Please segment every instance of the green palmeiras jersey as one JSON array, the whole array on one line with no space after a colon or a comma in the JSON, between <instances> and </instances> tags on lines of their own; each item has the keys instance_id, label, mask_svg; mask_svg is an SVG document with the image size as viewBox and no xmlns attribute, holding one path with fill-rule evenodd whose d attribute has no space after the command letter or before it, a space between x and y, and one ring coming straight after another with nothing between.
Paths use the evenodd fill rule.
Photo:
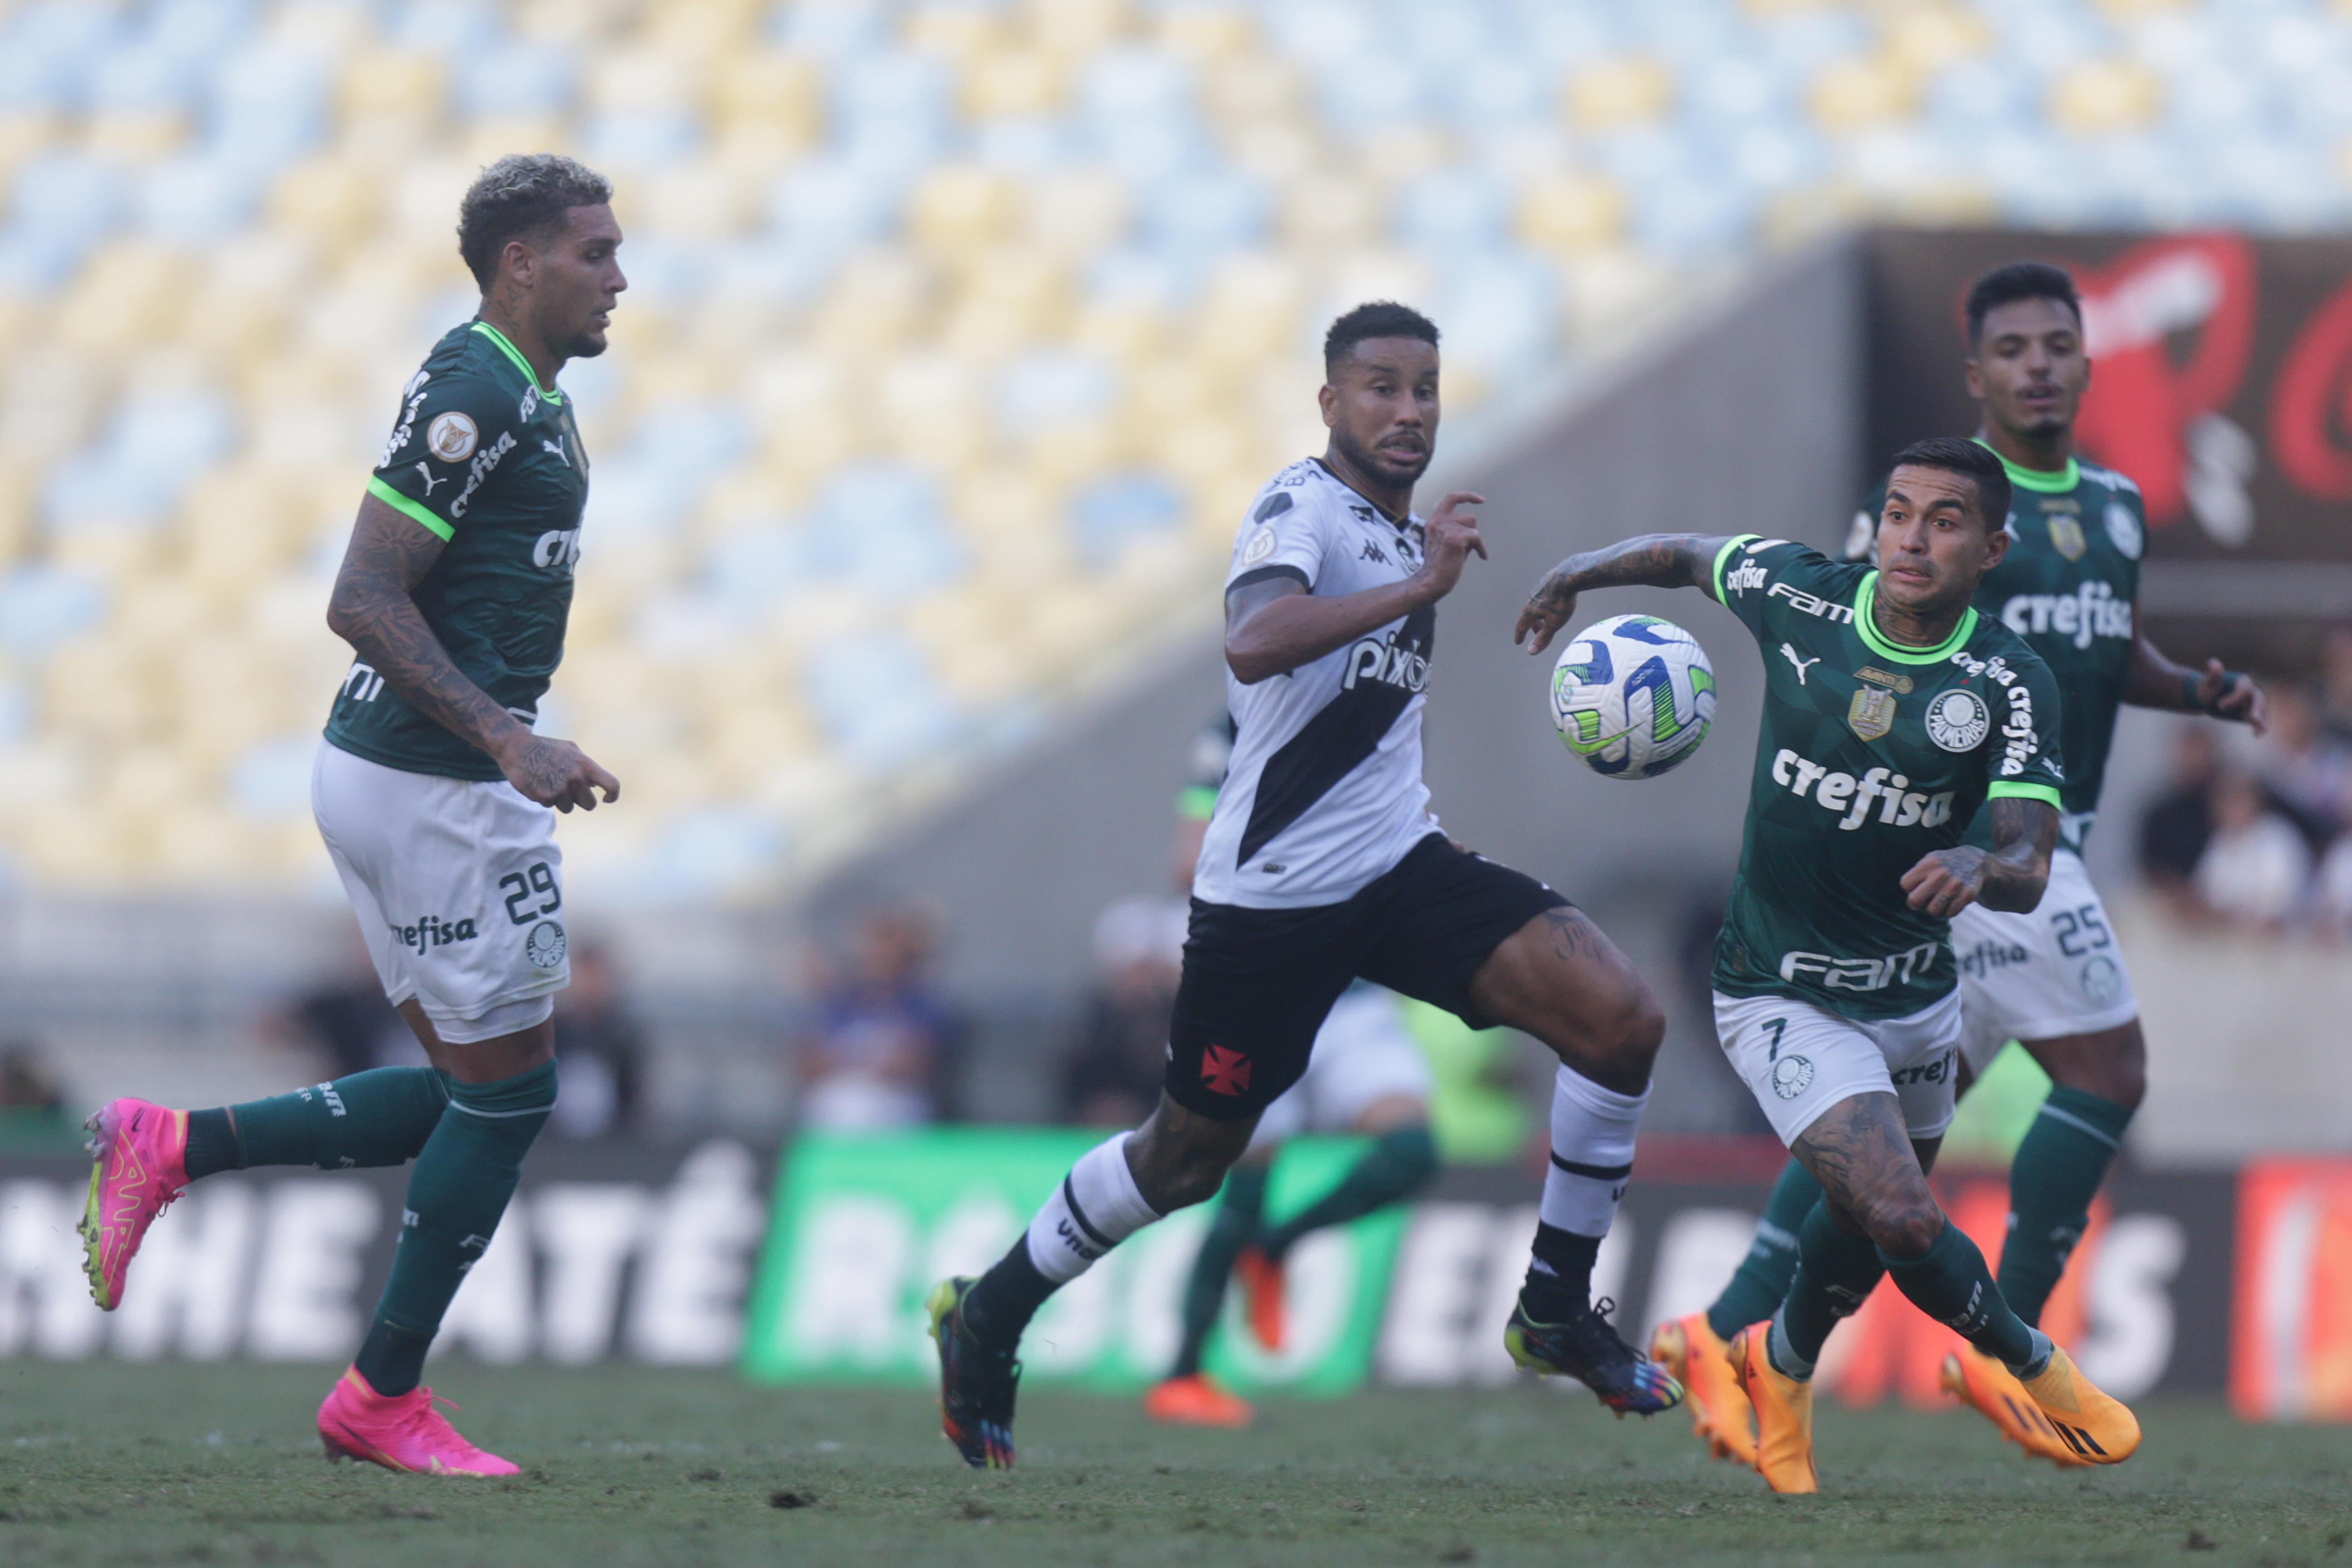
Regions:
<instances>
[{"instance_id":1,"label":"green palmeiras jersey","mask_svg":"<svg viewBox=\"0 0 2352 1568\"><path fill-rule=\"evenodd\" d=\"M457 668L516 717L530 724L562 655L589 468L572 410L558 389L541 388L528 362L495 327L476 320L444 335L404 389L397 418L366 489L446 544L412 596ZM325 732L331 744L394 769L470 780L497 780L502 772L487 754L417 710L364 662L354 663L336 697Z\"/></svg>"},{"instance_id":2,"label":"green palmeiras jersey","mask_svg":"<svg viewBox=\"0 0 2352 1568\"><path fill-rule=\"evenodd\" d=\"M1855 1019L1906 1017L1937 1002L1958 984L1947 921L1909 908L1900 880L1927 853L1960 844L1964 828L1988 797L2020 796L2059 805L2063 774L2055 730L2060 695L2049 668L2005 625L1971 608L1940 647L1910 648L1888 641L1871 620L1878 573L1862 564L1835 562L1803 545L1745 535L1727 542L1713 565L1711 589L1757 637L1768 679L1740 864L1714 962L1712 986L1729 996L1787 995Z\"/></svg>"},{"instance_id":3,"label":"green palmeiras jersey","mask_svg":"<svg viewBox=\"0 0 2352 1568\"><path fill-rule=\"evenodd\" d=\"M2067 776L2062 793L2061 843L2081 853L2095 818L2135 639L2135 605L2147 533L2144 503L2137 486L2123 474L2072 459L2062 474L2021 468L2002 459L2012 487L2009 554L1983 580L1973 603L2018 634L2053 671L2063 693L2063 708L2057 728ZM1867 556L1884 501L1883 484L1858 511L1846 553L1856 560ZM1990 824L1979 812L1967 841L1990 847Z\"/></svg>"}]
</instances>

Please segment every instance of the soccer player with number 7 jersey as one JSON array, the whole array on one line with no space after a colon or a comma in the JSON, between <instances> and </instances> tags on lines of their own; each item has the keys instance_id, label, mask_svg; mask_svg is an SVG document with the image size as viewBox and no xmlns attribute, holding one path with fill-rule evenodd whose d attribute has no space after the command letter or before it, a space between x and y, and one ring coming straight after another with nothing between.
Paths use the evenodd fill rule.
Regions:
<instances>
[{"instance_id":1,"label":"soccer player with number 7 jersey","mask_svg":"<svg viewBox=\"0 0 2352 1568\"><path fill-rule=\"evenodd\" d=\"M1895 455L1876 532L1879 569L1832 561L1802 545L1753 537L1650 536L1569 559L1544 579L1521 615L1517 635L1542 652L1588 588L1640 584L1700 588L1733 612L1758 640L1768 680L1741 860L1714 965L1715 1012L1721 1045L1782 1140L1822 1189L1799 1227L1799 1266L1776 1312L1744 1331L1729 1352L1756 1417L1755 1466L1776 1492L1813 1491L1811 1379L1829 1331L1889 1275L1916 1304L2005 1367L2036 1407L2091 1463L2120 1462L2139 1444L2137 1421L2009 1307L1975 1244L1943 1215L1926 1181L1955 1105L1961 1017L1950 921L1968 906L2029 911L2042 900L2060 826L2059 689L2046 664L2011 629L1970 606L1981 578L2007 554L2010 481L1998 458L1979 444L1938 437ZM1990 847L1961 842L1980 805L1990 815Z\"/></svg>"}]
</instances>

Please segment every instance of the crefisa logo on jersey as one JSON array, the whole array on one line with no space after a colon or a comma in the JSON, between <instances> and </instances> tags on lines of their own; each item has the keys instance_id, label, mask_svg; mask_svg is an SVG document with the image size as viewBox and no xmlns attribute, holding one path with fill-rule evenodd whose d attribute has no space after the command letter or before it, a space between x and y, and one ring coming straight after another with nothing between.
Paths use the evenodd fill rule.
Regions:
<instances>
[{"instance_id":1,"label":"crefisa logo on jersey","mask_svg":"<svg viewBox=\"0 0 2352 1568\"><path fill-rule=\"evenodd\" d=\"M1990 727L1990 714L1982 700L1966 689L1952 689L1940 694L1928 706L1925 726L1931 741L1941 749L1957 753L1969 752L1981 743Z\"/></svg>"}]
</instances>

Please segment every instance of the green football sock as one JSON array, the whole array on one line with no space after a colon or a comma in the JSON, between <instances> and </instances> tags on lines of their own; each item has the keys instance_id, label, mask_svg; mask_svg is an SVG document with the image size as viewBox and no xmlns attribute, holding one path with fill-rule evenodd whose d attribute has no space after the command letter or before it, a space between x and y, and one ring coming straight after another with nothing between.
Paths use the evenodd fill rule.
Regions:
<instances>
[{"instance_id":1,"label":"green football sock","mask_svg":"<svg viewBox=\"0 0 2352 1568\"><path fill-rule=\"evenodd\" d=\"M1743 1328L1770 1317L1788 1293L1798 1267L1801 1227L1822 1199L1822 1188L1801 1163L1791 1157L1776 1180L1751 1246L1735 1274L1706 1315L1713 1332L1727 1342Z\"/></svg>"},{"instance_id":2,"label":"green football sock","mask_svg":"<svg viewBox=\"0 0 2352 1568\"><path fill-rule=\"evenodd\" d=\"M1205 1347L1221 1310L1234 1259L1257 1232L1268 1174L1265 1166L1236 1166L1228 1173L1221 1199L1192 1266L1184 1294L1182 1310L1183 1337L1170 1376L1183 1377L1199 1373Z\"/></svg>"},{"instance_id":3,"label":"green football sock","mask_svg":"<svg viewBox=\"0 0 2352 1568\"><path fill-rule=\"evenodd\" d=\"M1426 1124L1398 1128L1380 1135L1371 1146L1327 1194L1303 1211L1264 1233L1258 1243L1270 1258L1279 1261L1298 1240L1317 1230L1351 1221L1403 1198L1426 1182L1437 1167L1433 1136Z\"/></svg>"},{"instance_id":4,"label":"green football sock","mask_svg":"<svg viewBox=\"0 0 2352 1568\"><path fill-rule=\"evenodd\" d=\"M308 1165L328 1170L399 1165L418 1155L450 1099L445 1076L429 1068L387 1068L366 1071L266 1100L190 1113L185 1164L192 1181L224 1170L280 1165Z\"/></svg>"},{"instance_id":5,"label":"green football sock","mask_svg":"<svg viewBox=\"0 0 2352 1568\"><path fill-rule=\"evenodd\" d=\"M547 1119L556 1099L556 1066L551 1062L526 1073L486 1084L449 1083L450 1103L415 1160L404 1204L404 1226L386 1287L354 1365L380 1395L404 1394L419 1383L425 1352L466 1272L486 1249L518 1182L521 1160Z\"/></svg>"},{"instance_id":6,"label":"green football sock","mask_svg":"<svg viewBox=\"0 0 2352 1568\"><path fill-rule=\"evenodd\" d=\"M2045 1303L2087 1226L2089 1208L2133 1115L2133 1109L2085 1091L2063 1086L2053 1089L2017 1150L2011 1172L2011 1213L1998 1275L2000 1290L2021 1320L2037 1326Z\"/></svg>"},{"instance_id":7,"label":"green football sock","mask_svg":"<svg viewBox=\"0 0 2352 1568\"><path fill-rule=\"evenodd\" d=\"M1869 1237L1844 1231L1834 1223L1826 1202L1817 1203L1800 1226L1800 1258L1787 1297L1775 1321L1787 1350L1809 1371L1836 1323L1858 1310L1887 1270Z\"/></svg>"},{"instance_id":8,"label":"green football sock","mask_svg":"<svg viewBox=\"0 0 2352 1568\"><path fill-rule=\"evenodd\" d=\"M1979 1349L2004 1363L2021 1377L2039 1373L2050 1353L2051 1341L2017 1317L2002 1296L1973 1240L1948 1220L1927 1253L1915 1259L1895 1258L1880 1249L1879 1256L1902 1292L1932 1319L1948 1325Z\"/></svg>"}]
</instances>

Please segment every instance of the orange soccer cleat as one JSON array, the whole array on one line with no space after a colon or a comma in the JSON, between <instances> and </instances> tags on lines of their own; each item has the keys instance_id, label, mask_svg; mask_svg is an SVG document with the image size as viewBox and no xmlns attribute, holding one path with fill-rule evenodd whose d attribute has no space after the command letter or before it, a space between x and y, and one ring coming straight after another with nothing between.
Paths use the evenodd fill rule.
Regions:
<instances>
[{"instance_id":1,"label":"orange soccer cleat","mask_svg":"<svg viewBox=\"0 0 2352 1568\"><path fill-rule=\"evenodd\" d=\"M1166 1379L1148 1391L1144 1402L1147 1413L1155 1420L1167 1424L1234 1429L1244 1428L1254 1421L1255 1407L1202 1373Z\"/></svg>"},{"instance_id":2,"label":"orange soccer cleat","mask_svg":"<svg viewBox=\"0 0 2352 1568\"><path fill-rule=\"evenodd\" d=\"M1766 1346L1769 1321L1752 1324L1735 1338L1729 1352L1755 1416L1757 1431L1755 1468L1776 1494L1814 1493L1819 1488L1811 1443L1811 1384L1782 1374L1770 1364Z\"/></svg>"},{"instance_id":3,"label":"orange soccer cleat","mask_svg":"<svg viewBox=\"0 0 2352 1568\"><path fill-rule=\"evenodd\" d=\"M2126 1406L2089 1383L2063 1349L2053 1347L2048 1363L2041 1373L2019 1383L2077 1458L2090 1465L2118 1464L2136 1451L2143 1436L2136 1417Z\"/></svg>"},{"instance_id":4,"label":"orange soccer cleat","mask_svg":"<svg viewBox=\"0 0 2352 1568\"><path fill-rule=\"evenodd\" d=\"M1653 1337L1649 1353L1683 1385L1691 1410L1694 1431L1716 1457L1754 1468L1757 1450L1753 1415L1728 1348L1715 1333L1703 1311L1661 1323Z\"/></svg>"},{"instance_id":5,"label":"orange soccer cleat","mask_svg":"<svg viewBox=\"0 0 2352 1568\"><path fill-rule=\"evenodd\" d=\"M1253 1244L1244 1247L1236 1258L1234 1271L1242 1289L1246 1317L1254 1337L1267 1352L1281 1352L1286 1336L1286 1286L1284 1264Z\"/></svg>"},{"instance_id":6,"label":"orange soccer cleat","mask_svg":"<svg viewBox=\"0 0 2352 1568\"><path fill-rule=\"evenodd\" d=\"M1939 1374L1940 1387L1985 1416L2007 1440L2016 1443L2030 1456L2048 1459L2063 1468L2079 1468L2087 1465L2060 1436L2019 1381L2000 1361L1965 1344L1943 1356Z\"/></svg>"}]
</instances>

